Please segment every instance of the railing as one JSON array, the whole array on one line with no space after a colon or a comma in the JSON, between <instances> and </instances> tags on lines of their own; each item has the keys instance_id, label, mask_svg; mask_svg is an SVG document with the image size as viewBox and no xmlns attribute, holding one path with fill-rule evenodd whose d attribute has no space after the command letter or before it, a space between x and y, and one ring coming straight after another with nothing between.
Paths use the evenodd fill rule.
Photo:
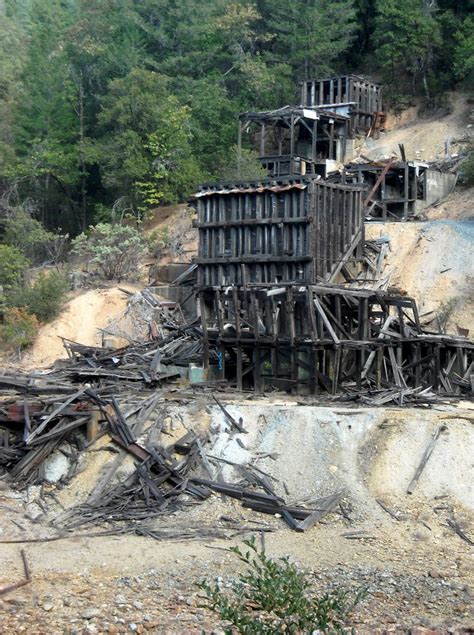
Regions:
<instances>
[{"instance_id":1,"label":"railing","mask_svg":"<svg viewBox=\"0 0 474 635\"><path fill-rule=\"evenodd\" d=\"M259 159L263 167L267 169L270 177L278 178L287 175L296 175L315 174L314 164L311 160L299 156L281 155L271 156L260 157Z\"/></svg>"}]
</instances>

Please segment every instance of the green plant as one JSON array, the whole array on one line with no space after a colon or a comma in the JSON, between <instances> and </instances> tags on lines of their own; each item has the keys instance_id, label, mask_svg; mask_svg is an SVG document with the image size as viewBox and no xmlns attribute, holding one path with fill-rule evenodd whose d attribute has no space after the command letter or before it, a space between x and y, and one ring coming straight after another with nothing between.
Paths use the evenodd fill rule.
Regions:
<instances>
[{"instance_id":1,"label":"green plant","mask_svg":"<svg viewBox=\"0 0 474 635\"><path fill-rule=\"evenodd\" d=\"M203 580L198 587L205 593L206 607L218 614L222 620L229 622L233 626L224 631L230 634L236 631L243 634L305 633L318 630L324 633L344 633L348 615L366 595L365 588L354 595L344 590L339 590L316 597L311 594L311 584L307 573L300 571L299 567L287 558L273 559L257 548L255 538L243 542L249 549L244 552L238 547L229 548L246 566L245 572L238 577L231 585L229 591L223 591L216 581L213 585Z\"/></svg>"},{"instance_id":2,"label":"green plant","mask_svg":"<svg viewBox=\"0 0 474 635\"><path fill-rule=\"evenodd\" d=\"M466 159L462 163L460 167L460 179L463 185L470 186L474 186L474 148L471 148Z\"/></svg>"},{"instance_id":3,"label":"green plant","mask_svg":"<svg viewBox=\"0 0 474 635\"><path fill-rule=\"evenodd\" d=\"M3 221L3 241L7 244L17 247L33 264L39 264L43 262L47 259L57 262L63 258L66 248L67 236L54 233L46 230L40 222L32 217L27 211L20 207L9 209L9 214Z\"/></svg>"},{"instance_id":4,"label":"green plant","mask_svg":"<svg viewBox=\"0 0 474 635\"><path fill-rule=\"evenodd\" d=\"M6 244L0 244L0 284L3 288L6 291L17 286L22 282L27 268L30 263L20 250L20 249L14 246Z\"/></svg>"},{"instance_id":5,"label":"green plant","mask_svg":"<svg viewBox=\"0 0 474 635\"><path fill-rule=\"evenodd\" d=\"M171 242L171 234L169 226L165 225L165 226L159 229L153 230L148 236L147 241L148 249L151 255L157 258L159 258L163 255L163 251L169 247Z\"/></svg>"},{"instance_id":6,"label":"green plant","mask_svg":"<svg viewBox=\"0 0 474 635\"><path fill-rule=\"evenodd\" d=\"M233 146L229 151L227 161L223 162L216 177L219 180L244 180L261 179L268 176L268 172L259 161L257 152L242 147L239 152L238 146Z\"/></svg>"},{"instance_id":7,"label":"green plant","mask_svg":"<svg viewBox=\"0 0 474 635\"><path fill-rule=\"evenodd\" d=\"M31 286L19 290L10 297L9 303L16 306L25 307L29 313L35 315L40 322L47 322L57 316L64 301L65 294L69 289L69 285L66 278L63 274L56 271L48 273L41 273L36 279Z\"/></svg>"},{"instance_id":8,"label":"green plant","mask_svg":"<svg viewBox=\"0 0 474 635\"><path fill-rule=\"evenodd\" d=\"M89 233L79 235L73 242L73 254L79 257L87 259L96 266L105 278L109 280L115 279L119 280L136 277L140 257L144 251L145 247L144 242L140 234L134 227L99 223L95 227L91 227Z\"/></svg>"},{"instance_id":9,"label":"green plant","mask_svg":"<svg viewBox=\"0 0 474 635\"><path fill-rule=\"evenodd\" d=\"M31 345L37 333L39 326L38 320L35 315L31 315L25 307L11 307L4 310L3 315L3 322L0 326L0 344L4 350L16 351L18 355L24 349Z\"/></svg>"}]
</instances>

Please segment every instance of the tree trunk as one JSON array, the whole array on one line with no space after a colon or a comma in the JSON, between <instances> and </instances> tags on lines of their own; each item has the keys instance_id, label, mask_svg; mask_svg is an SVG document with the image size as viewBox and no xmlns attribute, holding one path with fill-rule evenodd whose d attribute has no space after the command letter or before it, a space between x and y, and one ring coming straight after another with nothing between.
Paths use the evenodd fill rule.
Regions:
<instances>
[{"instance_id":1,"label":"tree trunk","mask_svg":"<svg viewBox=\"0 0 474 635\"><path fill-rule=\"evenodd\" d=\"M84 93L83 76L81 70L79 77L79 124L80 146L81 187L80 220L80 225L82 233L86 230L87 214L86 166L84 152L84 143L85 139L84 126Z\"/></svg>"}]
</instances>

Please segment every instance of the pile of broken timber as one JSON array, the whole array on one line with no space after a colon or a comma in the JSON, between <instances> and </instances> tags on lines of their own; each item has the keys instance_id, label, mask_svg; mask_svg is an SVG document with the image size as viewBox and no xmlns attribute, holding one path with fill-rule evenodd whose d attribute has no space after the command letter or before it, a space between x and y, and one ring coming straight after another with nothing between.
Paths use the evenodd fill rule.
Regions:
<instances>
[{"instance_id":1,"label":"pile of broken timber","mask_svg":"<svg viewBox=\"0 0 474 635\"><path fill-rule=\"evenodd\" d=\"M302 531L310 528L339 504L341 494L316 500L311 508L287 505L283 499L276 495L268 478L251 465L236 466L241 477L238 483L224 483L220 475L219 460L207 454L205 448L213 440L206 436L199 436L190 431L183 437L170 445L166 443L166 435L162 430L166 410L165 397L160 390L143 388L140 394L127 388L127 381L115 380L116 396L104 396L88 385L78 386L72 382L52 380L51 375L41 377L2 375L0 381L0 477L6 478L15 487L22 488L47 482L46 464L51 456L59 451L69 457L70 469L58 484L59 488L73 480L82 454L90 449L99 437L106 437L108 445L101 444L101 450L115 455L91 489L84 503L63 511L49 524L59 532L83 529L89 526L98 526L110 533L133 533L155 537L191 538L204 536L202 529L184 526L183 530L161 531L153 525L152 521L205 500L214 492L240 500L245 507L261 512L282 517L293 530ZM214 398L229 420L230 426L238 432L244 432L243 423L234 421L223 405ZM131 457L134 466L125 478L117 476L126 457ZM227 528L235 535L251 530L248 525L234 524ZM213 527L205 531L208 538L224 535ZM190 397L183 393L183 400Z\"/></svg>"},{"instance_id":2,"label":"pile of broken timber","mask_svg":"<svg viewBox=\"0 0 474 635\"><path fill-rule=\"evenodd\" d=\"M176 367L187 367L192 362L197 363L201 361L203 348L202 331L198 321L178 326L168 327L169 333L147 342L129 345L122 348L100 347L87 346L64 339L63 342L69 358L69 363L63 364L56 374L80 381L95 381L100 379L103 389L106 384L113 386L116 381L138 382L153 385L178 375Z\"/></svg>"}]
</instances>

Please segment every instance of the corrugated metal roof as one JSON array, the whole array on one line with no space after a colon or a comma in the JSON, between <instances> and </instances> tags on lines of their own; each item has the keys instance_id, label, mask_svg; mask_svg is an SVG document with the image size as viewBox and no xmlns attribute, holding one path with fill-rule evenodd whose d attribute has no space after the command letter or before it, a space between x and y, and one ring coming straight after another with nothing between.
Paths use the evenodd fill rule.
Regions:
<instances>
[{"instance_id":1,"label":"corrugated metal roof","mask_svg":"<svg viewBox=\"0 0 474 635\"><path fill-rule=\"evenodd\" d=\"M216 190L209 190L201 191L195 194L193 198L200 198L205 196L234 194L259 193L266 191L279 192L295 189L303 190L307 188L307 184L299 183L292 183L294 184L280 185L271 185L265 186L263 185L255 187L243 188L232 188Z\"/></svg>"}]
</instances>

